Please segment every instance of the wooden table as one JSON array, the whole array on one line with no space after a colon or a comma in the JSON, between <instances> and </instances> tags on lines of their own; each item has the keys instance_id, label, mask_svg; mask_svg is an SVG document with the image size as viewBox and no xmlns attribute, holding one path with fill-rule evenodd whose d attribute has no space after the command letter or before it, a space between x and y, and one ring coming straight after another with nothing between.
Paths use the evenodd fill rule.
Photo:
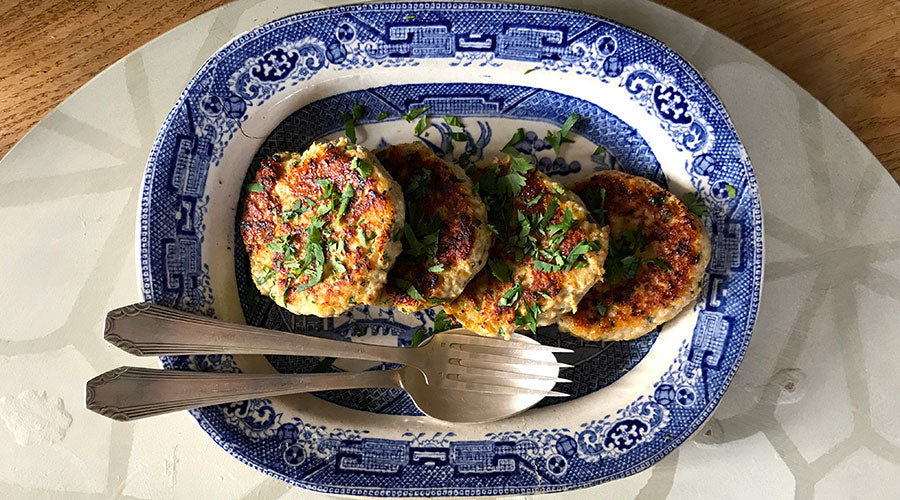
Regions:
<instances>
[{"instance_id":1,"label":"wooden table","mask_svg":"<svg viewBox=\"0 0 900 500\"><path fill-rule=\"evenodd\" d=\"M740 42L797 81L836 114L867 146L900 183L900 7L898 0L771 0L710 2L706 0L661 0L661 3L690 16ZM5 0L0 6L0 67L4 68L0 75L0 156L54 107L101 70L158 35L206 11L223 4L226 0Z\"/></svg>"}]
</instances>

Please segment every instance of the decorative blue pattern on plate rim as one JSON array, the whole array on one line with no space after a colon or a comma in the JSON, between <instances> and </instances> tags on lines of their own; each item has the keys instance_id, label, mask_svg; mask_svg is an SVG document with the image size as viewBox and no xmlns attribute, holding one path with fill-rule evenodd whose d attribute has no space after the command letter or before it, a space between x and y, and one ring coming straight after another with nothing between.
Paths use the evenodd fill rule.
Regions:
<instances>
[{"instance_id":1,"label":"decorative blue pattern on plate rim","mask_svg":"<svg viewBox=\"0 0 900 500\"><path fill-rule=\"evenodd\" d=\"M713 257L698 305L693 333L677 347L667 369L628 404L611 413L557 428L490 432L477 439L433 432L384 437L363 429L345 429L290 415L277 402L258 400L195 410L192 414L217 443L246 464L294 484L324 492L378 496L462 496L535 493L582 487L632 474L658 461L699 427L721 398L745 351L757 309L762 275L762 222L757 191L749 161L718 99L689 64L658 42L631 29L591 15L543 7L500 4L398 4L352 5L287 17L246 33L216 53L192 80L164 122L147 164L139 213L138 256L145 299L209 315L228 307L226 287L210 270L210 261L224 251L212 226L217 206L234 195L216 189L213 175L238 187L243 176L221 171L246 133L243 129L259 109L317 79L357 69L414 72L421 66L437 64L463 72L475 67L497 72L520 70L524 63L545 72L563 72L591 81L609 92L619 91L645 118L620 118L651 135L646 123L655 123L684 165L673 165L668 156L660 158L664 172L685 178L710 206L711 216L704 220L713 240ZM166 368L205 370L239 370L231 356L163 358ZM443 99L451 112L472 117L536 117L488 110L489 100ZM599 164L646 174L653 171L649 146L644 156L604 158ZM578 175L582 162L544 163L553 173ZM529 154L542 152L539 134L520 146ZM588 119L584 137L594 141L590 130L608 130ZM390 322L412 326L417 319L391 317ZM408 106L414 103L387 97L382 102ZM477 141L496 124L487 118ZM638 148L645 139L636 131L633 138ZM324 321L319 328L326 329L341 319ZM543 111L544 121L562 121ZM632 140L622 133L612 139ZM731 199L727 185L737 188Z\"/></svg>"}]
</instances>

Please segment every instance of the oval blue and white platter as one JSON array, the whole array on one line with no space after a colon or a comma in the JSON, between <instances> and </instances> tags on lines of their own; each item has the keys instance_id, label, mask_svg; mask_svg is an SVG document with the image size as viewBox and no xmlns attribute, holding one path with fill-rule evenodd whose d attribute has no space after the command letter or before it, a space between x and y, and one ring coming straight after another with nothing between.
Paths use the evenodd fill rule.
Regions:
<instances>
[{"instance_id":1,"label":"oval blue and white platter","mask_svg":"<svg viewBox=\"0 0 900 500\"><path fill-rule=\"evenodd\" d=\"M464 151L460 141L452 153L443 114L460 116L470 140L464 146L476 159L495 156L520 126L528 134L515 148L556 180L568 185L598 170L614 168L648 177L680 196L695 191L710 209L703 221L712 239L712 257L697 304L654 333L630 342L586 343L546 326L537 332L539 342L575 349L559 359L575 366L563 374L575 381L564 388L574 397L547 402L514 418L482 426L450 425L424 417L402 391L381 389L316 393L201 408L191 412L205 432L237 459L266 473L302 487L335 494L396 497L529 494L585 487L633 474L657 462L698 429L722 397L746 349L759 303L763 257L762 221L757 188L749 160L718 98L691 65L658 41L625 26L584 13L524 5L476 3L385 3L349 6L299 14L271 22L233 40L214 54L192 79L163 123L147 163L138 218L138 255L141 283L146 300L232 321L359 342L407 346L416 327L431 327L435 310L410 315L364 306L339 318L294 317L257 292L249 277L247 259L235 227L242 187L263 155L285 150L303 151L311 141L345 134L340 115L358 102L366 110L357 127L358 142L370 148L419 139L449 159ZM222 355L161 358L165 368L210 371L301 372L384 368L370 363L303 358ZM558 158L544 138L547 130L557 130L572 112L581 115ZM426 105L431 119L419 137L400 115Z\"/></svg>"}]
</instances>

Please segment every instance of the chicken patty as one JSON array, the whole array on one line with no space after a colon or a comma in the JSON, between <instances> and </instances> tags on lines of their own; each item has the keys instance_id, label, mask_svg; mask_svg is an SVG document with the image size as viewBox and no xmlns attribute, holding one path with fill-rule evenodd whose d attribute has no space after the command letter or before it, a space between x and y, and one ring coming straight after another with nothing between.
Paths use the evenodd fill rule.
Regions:
<instances>
[{"instance_id":1,"label":"chicken patty","mask_svg":"<svg viewBox=\"0 0 900 500\"><path fill-rule=\"evenodd\" d=\"M390 146L374 152L389 174L403 186L406 206L406 225L397 236L403 244L403 251L390 272L380 302L385 307L395 306L405 314L429 308L459 295L474 275L484 267L493 236L486 226L487 216L484 204L472 189L472 182L460 167L445 162L421 142Z\"/></svg>"},{"instance_id":2,"label":"chicken patty","mask_svg":"<svg viewBox=\"0 0 900 500\"><path fill-rule=\"evenodd\" d=\"M311 314L324 317L336 316L360 304L374 304L384 286L388 271L401 251L402 245L390 236L403 227L405 208L400 187L384 169L373 153L342 138L329 143L314 143L303 153L279 153L263 160L253 182L247 188L239 228L250 259L252 277L260 291L295 314Z\"/></svg>"},{"instance_id":3,"label":"chicken patty","mask_svg":"<svg viewBox=\"0 0 900 500\"><path fill-rule=\"evenodd\" d=\"M608 220L611 230L611 240L604 282L593 288L582 301L577 312L559 318L559 329L590 341L630 340L642 336L673 317L695 300L700 291L701 282L711 254L710 240L699 218L674 195L647 179L617 171L602 171L574 187L597 217Z\"/></svg>"},{"instance_id":4,"label":"chicken patty","mask_svg":"<svg viewBox=\"0 0 900 500\"><path fill-rule=\"evenodd\" d=\"M458 323L480 335L509 337L516 330L552 324L563 313L575 311L584 294L603 276L603 265L608 245L608 229L592 222L583 202L576 195L534 168L526 158L508 156L470 170L470 176L478 183L479 191L487 206L491 227L497 234L487 267L478 274L458 298L444 306L445 311Z\"/></svg>"}]
</instances>

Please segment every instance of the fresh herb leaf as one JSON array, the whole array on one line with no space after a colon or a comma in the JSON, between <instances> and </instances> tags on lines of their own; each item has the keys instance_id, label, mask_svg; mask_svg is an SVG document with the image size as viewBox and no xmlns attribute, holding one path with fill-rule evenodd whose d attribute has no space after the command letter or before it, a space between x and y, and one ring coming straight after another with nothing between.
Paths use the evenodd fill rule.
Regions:
<instances>
[{"instance_id":1,"label":"fresh herb leaf","mask_svg":"<svg viewBox=\"0 0 900 500\"><path fill-rule=\"evenodd\" d=\"M700 217L709 215L709 211L707 205L698 197L696 193L689 192L684 195L682 200L689 211Z\"/></svg>"},{"instance_id":2,"label":"fresh herb leaf","mask_svg":"<svg viewBox=\"0 0 900 500\"><path fill-rule=\"evenodd\" d=\"M526 75L530 73L539 69L539 67L534 67L525 71L524 74Z\"/></svg>"},{"instance_id":3,"label":"fresh herb leaf","mask_svg":"<svg viewBox=\"0 0 900 500\"><path fill-rule=\"evenodd\" d=\"M443 120L447 125L451 126L460 127L464 127L459 118L455 116L451 115L444 115Z\"/></svg>"},{"instance_id":4,"label":"fresh herb leaf","mask_svg":"<svg viewBox=\"0 0 900 500\"><path fill-rule=\"evenodd\" d=\"M596 305L596 307L597 311L601 317L605 317L608 310L608 306L599 302Z\"/></svg>"},{"instance_id":5,"label":"fresh herb leaf","mask_svg":"<svg viewBox=\"0 0 900 500\"><path fill-rule=\"evenodd\" d=\"M467 142L469 141L469 137L466 133L462 132L451 132L448 134L453 141L460 142Z\"/></svg>"},{"instance_id":6,"label":"fresh herb leaf","mask_svg":"<svg viewBox=\"0 0 900 500\"><path fill-rule=\"evenodd\" d=\"M732 199L735 199L737 195L737 191L735 186L726 183L725 186L726 192L728 197Z\"/></svg>"},{"instance_id":7,"label":"fresh herb leaf","mask_svg":"<svg viewBox=\"0 0 900 500\"><path fill-rule=\"evenodd\" d=\"M526 183L526 178L520 174L515 172L511 172L503 176L498 179L498 185L510 196L519 196L521 189Z\"/></svg>"},{"instance_id":8,"label":"fresh herb leaf","mask_svg":"<svg viewBox=\"0 0 900 500\"><path fill-rule=\"evenodd\" d=\"M431 266L426 269L430 272L436 273L439 273L444 271L444 267L442 263L438 263L436 264Z\"/></svg>"},{"instance_id":9,"label":"fresh herb leaf","mask_svg":"<svg viewBox=\"0 0 900 500\"><path fill-rule=\"evenodd\" d=\"M404 16L405 21L406 20L413 20L417 17L416 16L411 14L408 14Z\"/></svg>"},{"instance_id":10,"label":"fresh herb leaf","mask_svg":"<svg viewBox=\"0 0 900 500\"><path fill-rule=\"evenodd\" d=\"M512 282L511 271L504 260L496 258L488 258L488 265L494 277L503 282Z\"/></svg>"},{"instance_id":11,"label":"fresh herb leaf","mask_svg":"<svg viewBox=\"0 0 900 500\"><path fill-rule=\"evenodd\" d=\"M648 198L648 202L652 205L657 206L662 206L666 203L667 193L658 193Z\"/></svg>"},{"instance_id":12,"label":"fresh herb leaf","mask_svg":"<svg viewBox=\"0 0 900 500\"><path fill-rule=\"evenodd\" d=\"M651 264L655 265L668 272L672 272L674 268L671 265L664 261L658 258L654 257L655 258L646 259L645 261Z\"/></svg>"},{"instance_id":13,"label":"fresh herb leaf","mask_svg":"<svg viewBox=\"0 0 900 500\"><path fill-rule=\"evenodd\" d=\"M371 175L373 168L373 166L367 162L355 156L351 161L350 167L357 170L361 177L365 179Z\"/></svg>"},{"instance_id":14,"label":"fresh herb leaf","mask_svg":"<svg viewBox=\"0 0 900 500\"><path fill-rule=\"evenodd\" d=\"M339 275L342 274L346 274L347 270L343 263L339 260L333 260L332 262L332 266L334 269L335 273Z\"/></svg>"},{"instance_id":15,"label":"fresh herb leaf","mask_svg":"<svg viewBox=\"0 0 900 500\"><path fill-rule=\"evenodd\" d=\"M434 333L438 333L460 327L460 325L449 318L445 311L442 308L436 315L434 321L434 327L433 329Z\"/></svg>"},{"instance_id":16,"label":"fresh herb leaf","mask_svg":"<svg viewBox=\"0 0 900 500\"><path fill-rule=\"evenodd\" d=\"M577 113L571 113L558 132L552 132L548 130L545 139L551 146L558 157L560 152L560 148L563 143L575 142L567 137L571 129L577 121L581 118Z\"/></svg>"},{"instance_id":17,"label":"fresh herb leaf","mask_svg":"<svg viewBox=\"0 0 900 500\"><path fill-rule=\"evenodd\" d=\"M563 235L566 234L571 227L575 225L573 214L571 208L566 208L564 215L563 220L556 224L552 225L548 228L548 236L552 236L558 232Z\"/></svg>"},{"instance_id":18,"label":"fresh herb leaf","mask_svg":"<svg viewBox=\"0 0 900 500\"><path fill-rule=\"evenodd\" d=\"M426 330L424 327L420 327L415 330L412 338L410 343L410 347L414 348L419 346L425 337Z\"/></svg>"},{"instance_id":19,"label":"fresh herb leaf","mask_svg":"<svg viewBox=\"0 0 900 500\"><path fill-rule=\"evenodd\" d=\"M274 277L275 277L276 273L273 269L266 267L266 273L255 281L259 285L260 285L268 281Z\"/></svg>"},{"instance_id":20,"label":"fresh herb leaf","mask_svg":"<svg viewBox=\"0 0 900 500\"><path fill-rule=\"evenodd\" d=\"M377 115L376 120L377 121L382 121L390 116L390 114L386 112L381 112Z\"/></svg>"},{"instance_id":21,"label":"fresh herb leaf","mask_svg":"<svg viewBox=\"0 0 900 500\"><path fill-rule=\"evenodd\" d=\"M525 314L520 316L521 315L516 314L515 319L515 324L518 326L528 326L532 333L536 333L537 323L537 317L541 314L541 309L536 301L525 301Z\"/></svg>"},{"instance_id":22,"label":"fresh herb leaf","mask_svg":"<svg viewBox=\"0 0 900 500\"><path fill-rule=\"evenodd\" d=\"M512 306L516 304L520 298L522 291L522 285L520 281L512 287L502 296L498 302L498 306Z\"/></svg>"},{"instance_id":23,"label":"fresh herb leaf","mask_svg":"<svg viewBox=\"0 0 900 500\"><path fill-rule=\"evenodd\" d=\"M249 192L264 193L265 189L263 185L259 183L251 183L246 186L246 190Z\"/></svg>"},{"instance_id":24,"label":"fresh herb leaf","mask_svg":"<svg viewBox=\"0 0 900 500\"><path fill-rule=\"evenodd\" d=\"M538 271L545 272L556 272L560 270L560 266L540 260L533 260L533 268Z\"/></svg>"},{"instance_id":25,"label":"fresh herb leaf","mask_svg":"<svg viewBox=\"0 0 900 500\"><path fill-rule=\"evenodd\" d=\"M514 134L506 144L501 150L504 153L511 155L517 155L518 153L514 146L519 143L525 140L525 133L523 128L518 128Z\"/></svg>"},{"instance_id":26,"label":"fresh herb leaf","mask_svg":"<svg viewBox=\"0 0 900 500\"><path fill-rule=\"evenodd\" d=\"M399 278L395 280L396 285L403 290L412 298L418 301L425 301L425 299L419 292L411 282Z\"/></svg>"},{"instance_id":27,"label":"fresh herb leaf","mask_svg":"<svg viewBox=\"0 0 900 500\"><path fill-rule=\"evenodd\" d=\"M402 118L411 123L411 122L432 107L430 106L426 106L424 107L416 108L409 110L409 112L405 114L401 115Z\"/></svg>"},{"instance_id":28,"label":"fresh herb leaf","mask_svg":"<svg viewBox=\"0 0 900 500\"><path fill-rule=\"evenodd\" d=\"M537 196L530 200L526 200L526 206L532 206L538 203L542 197L543 196L542 194L538 194Z\"/></svg>"},{"instance_id":29,"label":"fresh herb leaf","mask_svg":"<svg viewBox=\"0 0 900 500\"><path fill-rule=\"evenodd\" d=\"M423 113L414 128L415 135L419 135L428 127L427 120L427 113Z\"/></svg>"},{"instance_id":30,"label":"fresh herb leaf","mask_svg":"<svg viewBox=\"0 0 900 500\"><path fill-rule=\"evenodd\" d=\"M367 246L368 244L367 237L364 229L361 225L357 227L357 237L361 242L363 246Z\"/></svg>"},{"instance_id":31,"label":"fresh herb leaf","mask_svg":"<svg viewBox=\"0 0 900 500\"><path fill-rule=\"evenodd\" d=\"M597 147L591 155L593 156L602 155L606 150L607 149L603 146L597 146Z\"/></svg>"},{"instance_id":32,"label":"fresh herb leaf","mask_svg":"<svg viewBox=\"0 0 900 500\"><path fill-rule=\"evenodd\" d=\"M326 199L330 198L333 194L333 182L329 179L321 178L317 178L316 182L322 189L322 193L319 199Z\"/></svg>"},{"instance_id":33,"label":"fresh herb leaf","mask_svg":"<svg viewBox=\"0 0 900 500\"><path fill-rule=\"evenodd\" d=\"M572 249L566 259L566 266L567 270L571 270L579 257L589 252L601 250L599 242L583 240Z\"/></svg>"},{"instance_id":34,"label":"fresh herb leaf","mask_svg":"<svg viewBox=\"0 0 900 500\"><path fill-rule=\"evenodd\" d=\"M355 193L353 187L348 181L344 189L341 194L340 201L340 205L336 216L338 220L344 215L349 204Z\"/></svg>"},{"instance_id":35,"label":"fresh herb leaf","mask_svg":"<svg viewBox=\"0 0 900 500\"><path fill-rule=\"evenodd\" d=\"M351 110L340 115L340 119L343 121L345 128L345 134L351 143L355 143L357 138L355 130L355 127L358 121L366 111L366 108L362 106L356 101Z\"/></svg>"},{"instance_id":36,"label":"fresh herb leaf","mask_svg":"<svg viewBox=\"0 0 900 500\"><path fill-rule=\"evenodd\" d=\"M603 226L607 225L606 218L605 200L606 194L606 189L602 187L598 189L589 188L579 193L580 196L585 203L590 212L594 217L599 225Z\"/></svg>"}]
</instances>

